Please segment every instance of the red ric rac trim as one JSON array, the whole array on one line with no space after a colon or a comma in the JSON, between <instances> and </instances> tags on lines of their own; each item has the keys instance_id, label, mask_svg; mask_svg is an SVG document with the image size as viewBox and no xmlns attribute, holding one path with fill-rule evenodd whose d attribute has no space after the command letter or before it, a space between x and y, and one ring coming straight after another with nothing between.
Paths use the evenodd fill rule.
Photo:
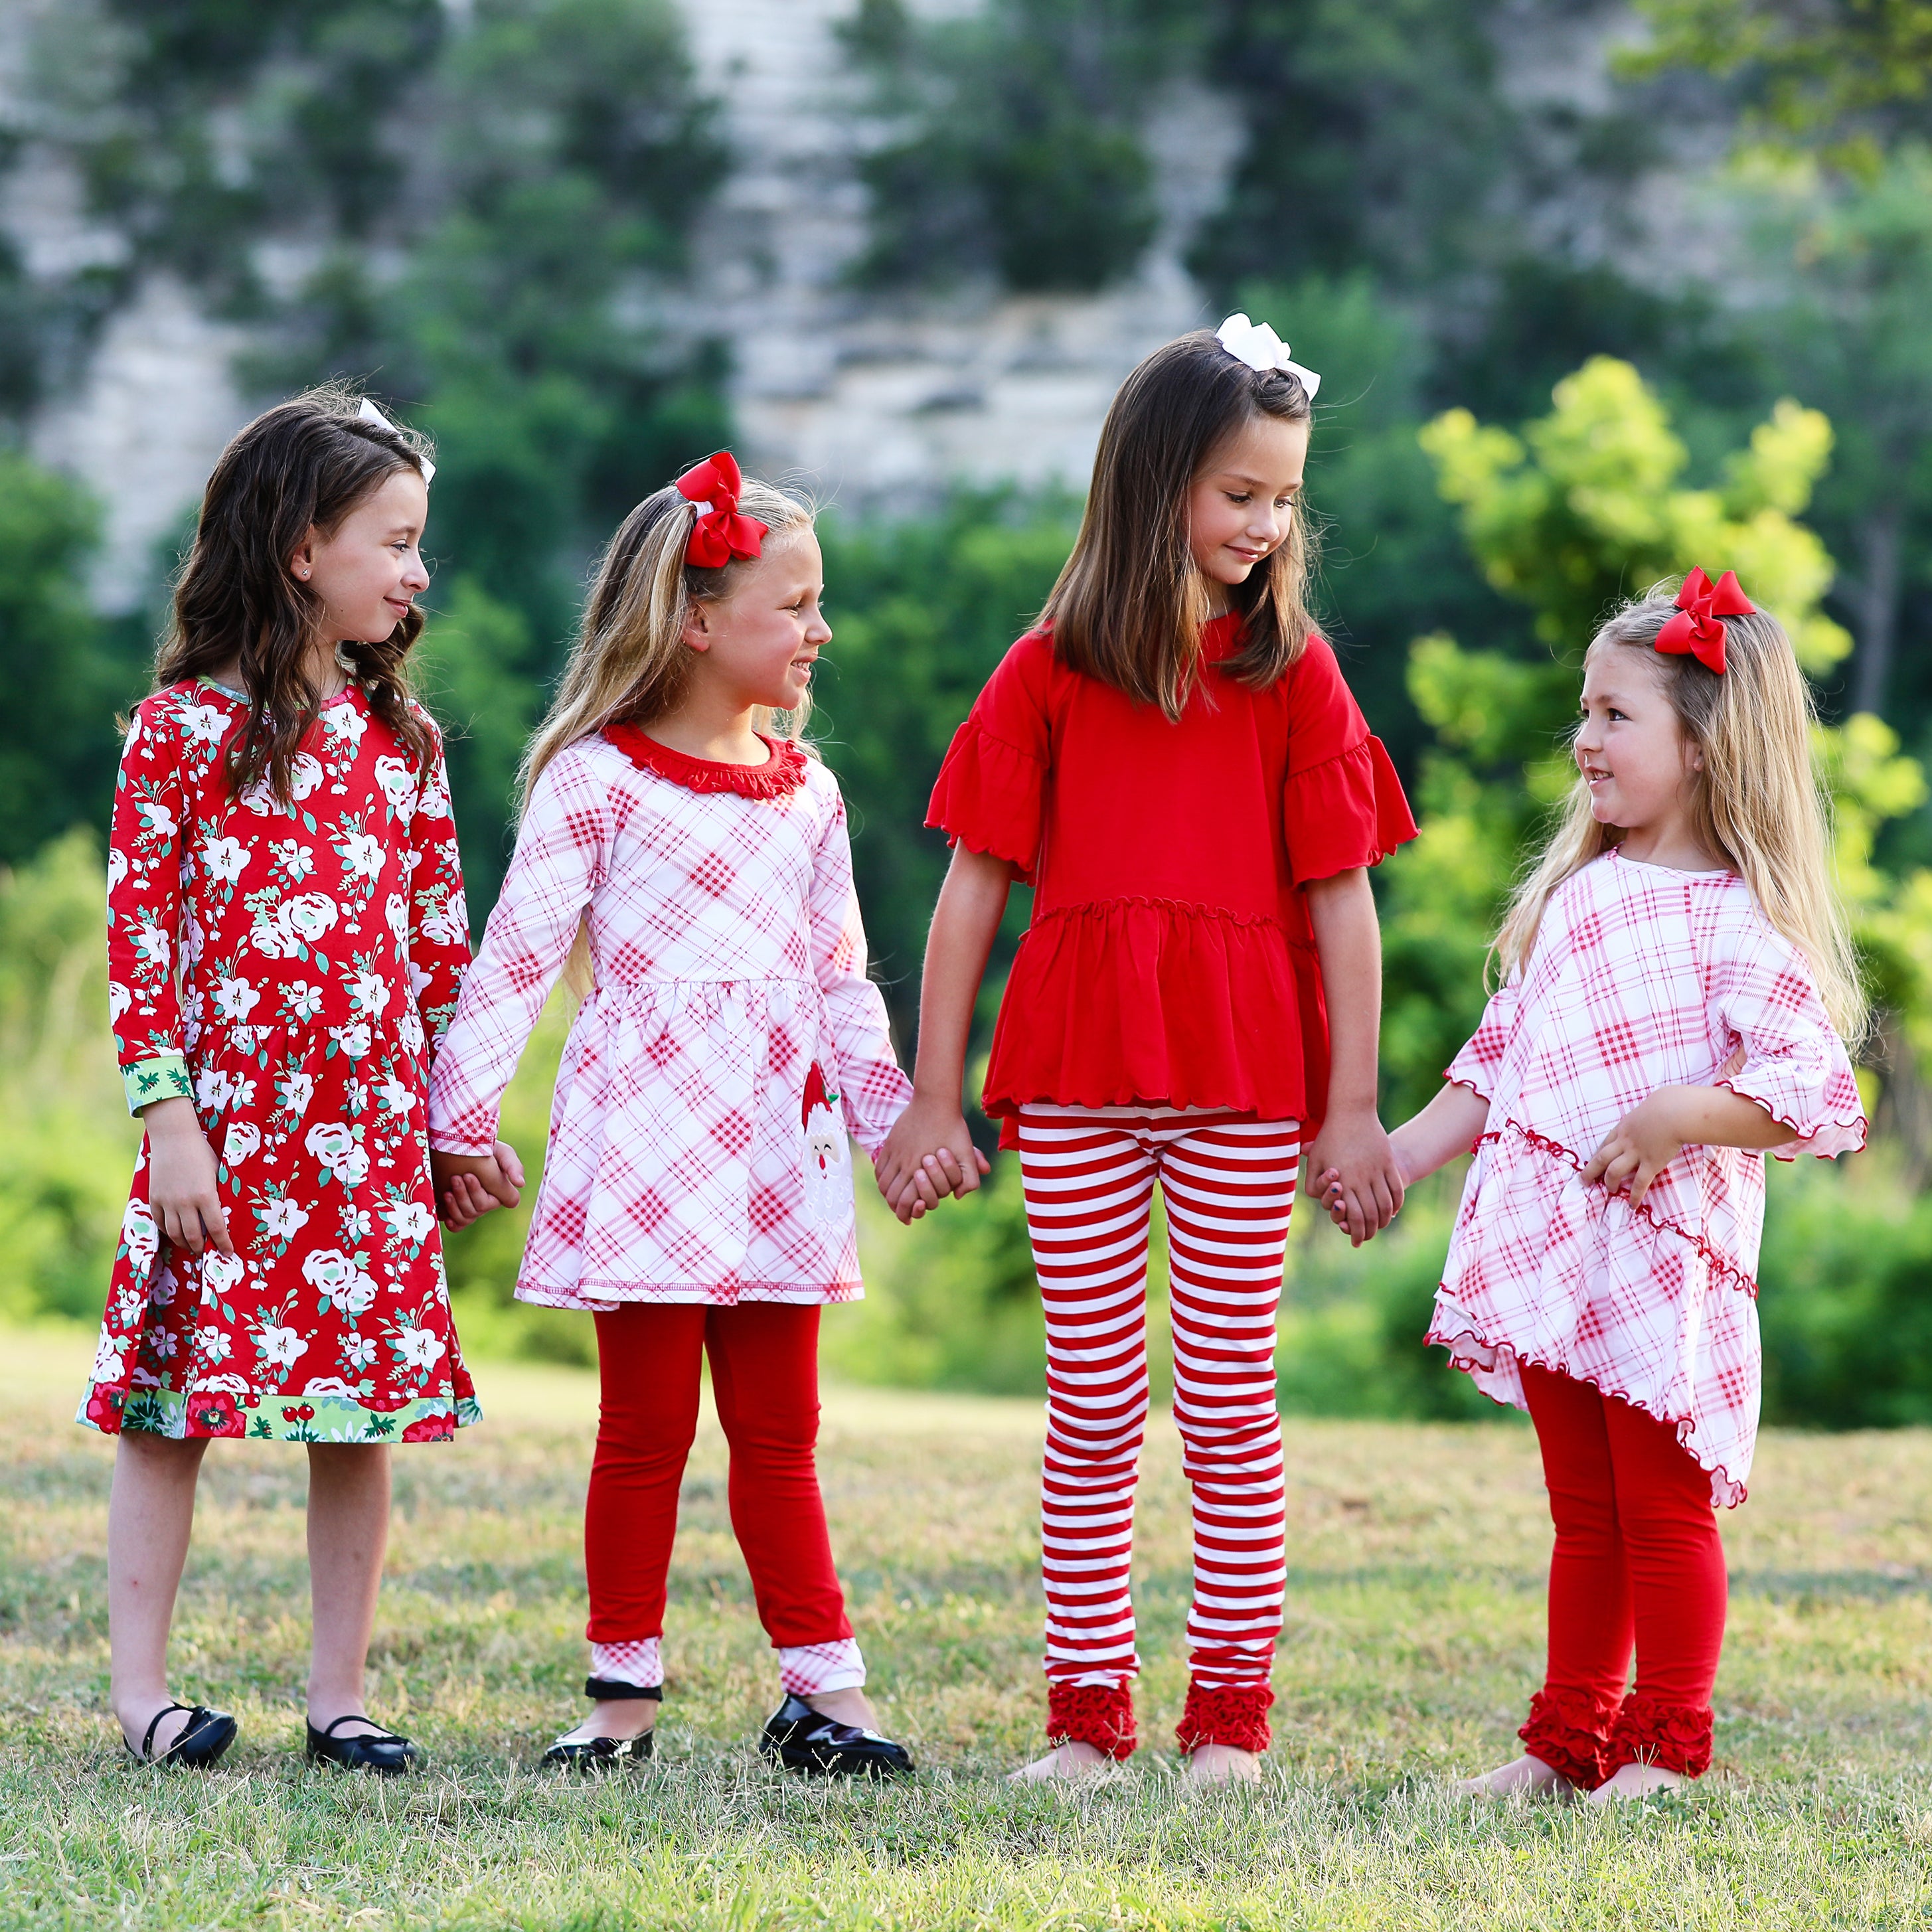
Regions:
<instances>
[{"instance_id":1,"label":"red ric rac trim","mask_svg":"<svg viewBox=\"0 0 1932 1932\"><path fill-rule=\"evenodd\" d=\"M1137 1746L1136 1719L1130 1689L1126 1685L1073 1685L1049 1679L1047 1735L1052 1742L1082 1742L1122 1762L1132 1756Z\"/></svg>"},{"instance_id":2,"label":"red ric rac trim","mask_svg":"<svg viewBox=\"0 0 1932 1932\"><path fill-rule=\"evenodd\" d=\"M1667 1232L1693 1246L1711 1267L1713 1274L1755 1299L1759 1291L1756 1281L1712 1247L1701 1237L1657 1216L1646 1203L1632 1208L1630 1211L1660 1232ZM1568 1162L1580 1173L1587 1164L1583 1159L1562 1144L1507 1118L1504 1130L1491 1130L1477 1137L1472 1151L1504 1138L1505 1131L1514 1133L1532 1148ZM1590 1184L1609 1197L1600 1182ZM1627 1194L1616 1196L1629 1204Z\"/></svg>"},{"instance_id":3,"label":"red ric rac trim","mask_svg":"<svg viewBox=\"0 0 1932 1932\"><path fill-rule=\"evenodd\" d=\"M634 724L616 722L604 727L603 736L640 767L697 793L728 793L753 799L773 799L794 794L804 784L808 761L803 750L794 740L774 740L758 734L772 754L765 764L754 766L693 758L656 741Z\"/></svg>"}]
</instances>

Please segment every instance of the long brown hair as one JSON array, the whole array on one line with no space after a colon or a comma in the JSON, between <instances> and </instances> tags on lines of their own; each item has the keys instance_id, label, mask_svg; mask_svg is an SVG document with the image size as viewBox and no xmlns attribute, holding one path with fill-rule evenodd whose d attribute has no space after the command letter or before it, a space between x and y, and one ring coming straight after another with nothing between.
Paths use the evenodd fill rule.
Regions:
<instances>
[{"instance_id":1,"label":"long brown hair","mask_svg":"<svg viewBox=\"0 0 1932 1932\"><path fill-rule=\"evenodd\" d=\"M1298 376L1282 370L1257 371L1224 349L1213 333L1202 330L1178 338L1150 355L1131 374L1114 400L1102 432L1083 520L1075 546L1042 612L1061 661L1178 718L1192 687L1208 607L1208 590L1189 548L1187 496L1192 483L1228 439L1258 416L1294 423L1310 420L1312 402ZM1296 500L1287 539L1229 592L1232 606L1244 620L1245 642L1226 670L1256 689L1270 686L1303 652L1312 626L1304 600L1312 541L1303 499Z\"/></svg>"},{"instance_id":2,"label":"long brown hair","mask_svg":"<svg viewBox=\"0 0 1932 1932\"><path fill-rule=\"evenodd\" d=\"M236 661L250 707L245 728L231 739L225 760L227 782L238 792L265 778L276 796L287 801L291 760L315 722L321 701L306 668L324 620L322 599L292 573L289 562L313 529L326 536L390 476L404 469L422 473L430 445L416 433L358 416L362 396L344 383L314 388L267 410L242 429L224 449L206 488L192 548L175 585L170 626L157 653L156 688L212 674ZM422 762L434 755L433 734L412 710L403 662L423 627L423 615L414 608L380 644L346 640L339 645L374 712Z\"/></svg>"},{"instance_id":3,"label":"long brown hair","mask_svg":"<svg viewBox=\"0 0 1932 1932\"><path fill-rule=\"evenodd\" d=\"M1715 674L1690 656L1658 653L1657 634L1675 613L1678 580L1663 581L1616 612L1600 627L1589 650L1631 650L1661 682L1684 742L1702 754L1688 807L1698 839L1744 880L1772 926L1807 958L1834 1028L1854 1046L1864 1034L1867 1012L1843 910L1833 886L1828 804L1814 769L1812 736L1815 707L1788 636L1774 617L1763 611L1724 620L1726 670ZM1514 892L1494 950L1505 976L1526 964L1550 897L1564 881L1622 841L1622 831L1594 819L1588 784L1580 776L1545 846Z\"/></svg>"},{"instance_id":4,"label":"long brown hair","mask_svg":"<svg viewBox=\"0 0 1932 1932\"><path fill-rule=\"evenodd\" d=\"M685 561L692 526L692 505L673 486L666 486L637 505L620 526L601 560L556 698L526 750L519 778L520 795L525 801L538 776L560 750L616 719L645 724L674 710L682 692L693 658L682 636L692 604L724 598L749 566L737 560L716 568L698 568ZM740 512L767 525L766 545L813 524L812 506L766 482L746 478L737 502ZM802 730L809 704L808 694L799 708L760 719L788 736Z\"/></svg>"}]
</instances>

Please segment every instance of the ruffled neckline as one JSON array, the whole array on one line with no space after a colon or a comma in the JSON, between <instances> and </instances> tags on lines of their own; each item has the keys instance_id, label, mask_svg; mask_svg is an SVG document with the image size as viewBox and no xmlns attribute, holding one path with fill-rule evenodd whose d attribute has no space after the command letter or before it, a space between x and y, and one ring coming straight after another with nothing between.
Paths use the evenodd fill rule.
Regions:
<instances>
[{"instance_id":1,"label":"ruffled neckline","mask_svg":"<svg viewBox=\"0 0 1932 1932\"><path fill-rule=\"evenodd\" d=\"M685 754L652 739L639 726L621 722L605 725L602 734L640 767L697 793L728 793L754 800L787 796L804 784L808 760L797 742L758 735L772 754L764 764L753 766L699 758Z\"/></svg>"}]
</instances>

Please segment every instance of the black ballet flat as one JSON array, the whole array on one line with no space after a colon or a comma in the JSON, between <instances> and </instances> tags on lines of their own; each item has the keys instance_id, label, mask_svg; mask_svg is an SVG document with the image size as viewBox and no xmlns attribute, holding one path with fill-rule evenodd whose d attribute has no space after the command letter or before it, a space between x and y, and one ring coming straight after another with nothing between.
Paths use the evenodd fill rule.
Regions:
<instances>
[{"instance_id":1,"label":"black ballet flat","mask_svg":"<svg viewBox=\"0 0 1932 1932\"><path fill-rule=\"evenodd\" d=\"M790 1694L764 1728L760 1750L788 1768L809 1776L895 1778L911 1774L914 1761L904 1746L874 1732L843 1724L813 1710L802 1698Z\"/></svg>"},{"instance_id":2,"label":"black ballet flat","mask_svg":"<svg viewBox=\"0 0 1932 1932\"><path fill-rule=\"evenodd\" d=\"M171 1702L157 1712L148 1726L138 1751L123 1736L124 1745L130 1757L142 1766L212 1769L239 1734L237 1720L226 1712ZM162 1718L176 1712L187 1712L188 1718L176 1739L157 1757L152 1750L155 1732Z\"/></svg>"},{"instance_id":3,"label":"black ballet flat","mask_svg":"<svg viewBox=\"0 0 1932 1932\"><path fill-rule=\"evenodd\" d=\"M400 1776L419 1768L422 1754L410 1738L381 1729L370 1733L340 1738L334 1734L340 1725L353 1722L368 1724L373 1721L361 1714L350 1714L338 1719L325 1730L318 1730L311 1722L307 1724L307 1756L309 1762L327 1761L346 1769L382 1776Z\"/></svg>"},{"instance_id":4,"label":"black ballet flat","mask_svg":"<svg viewBox=\"0 0 1932 1932\"><path fill-rule=\"evenodd\" d=\"M654 1730L646 1730L626 1738L602 1737L586 1740L559 1739L545 1751L541 1761L544 1766L586 1773L602 1773L650 1760L654 1755Z\"/></svg>"}]
</instances>

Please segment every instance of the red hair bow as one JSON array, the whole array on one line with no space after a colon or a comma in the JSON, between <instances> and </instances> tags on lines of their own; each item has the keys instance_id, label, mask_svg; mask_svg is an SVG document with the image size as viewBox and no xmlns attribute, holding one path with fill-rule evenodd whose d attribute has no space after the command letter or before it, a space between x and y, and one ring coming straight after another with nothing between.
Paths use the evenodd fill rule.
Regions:
<instances>
[{"instance_id":1,"label":"red hair bow","mask_svg":"<svg viewBox=\"0 0 1932 1932\"><path fill-rule=\"evenodd\" d=\"M733 558L753 559L760 555L762 539L770 527L760 520L738 514L737 502L743 486L739 466L730 451L720 451L677 478L675 488L694 505L697 515L686 553L686 563L698 568L714 568L725 566Z\"/></svg>"},{"instance_id":2,"label":"red hair bow","mask_svg":"<svg viewBox=\"0 0 1932 1932\"><path fill-rule=\"evenodd\" d=\"M1691 654L1715 674L1725 671L1726 634L1722 618L1756 614L1756 608L1744 594L1734 571L1726 571L1714 586L1702 568L1694 567L1687 576L1676 600L1677 612L1662 626L1654 643L1657 650L1670 654Z\"/></svg>"}]
</instances>

